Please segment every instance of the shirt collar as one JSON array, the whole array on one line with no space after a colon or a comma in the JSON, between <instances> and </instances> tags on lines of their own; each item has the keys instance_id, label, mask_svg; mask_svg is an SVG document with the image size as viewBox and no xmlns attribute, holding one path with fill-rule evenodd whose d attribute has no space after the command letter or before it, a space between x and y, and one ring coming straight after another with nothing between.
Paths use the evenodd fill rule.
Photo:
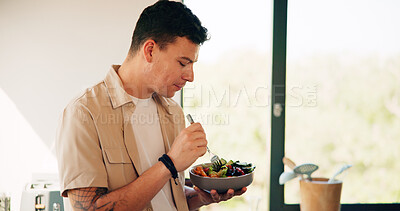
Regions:
<instances>
[{"instance_id":1,"label":"shirt collar","mask_svg":"<svg viewBox=\"0 0 400 211\"><path fill-rule=\"evenodd\" d=\"M113 107L114 109L128 103L133 103L133 101L130 95L124 90L123 85L123 84L117 73L117 72L120 67L120 65L112 65L104 81L106 87ZM152 96L156 103L160 103L169 115L170 113L169 109L170 103L163 97L156 93L155 92Z\"/></svg>"}]
</instances>

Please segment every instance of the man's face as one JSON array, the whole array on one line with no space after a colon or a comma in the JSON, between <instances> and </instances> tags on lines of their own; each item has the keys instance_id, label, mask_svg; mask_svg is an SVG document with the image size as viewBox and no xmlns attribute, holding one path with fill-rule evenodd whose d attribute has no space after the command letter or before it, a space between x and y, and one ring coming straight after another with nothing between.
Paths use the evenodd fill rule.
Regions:
<instances>
[{"instance_id":1,"label":"man's face","mask_svg":"<svg viewBox=\"0 0 400 211\"><path fill-rule=\"evenodd\" d=\"M192 82L194 79L193 67L193 63L197 61L198 58L199 46L186 38L178 37L175 42L169 44L161 51L157 45L153 51L153 61L151 66L151 70L148 79L148 83L151 84L151 89L161 95L169 98L174 96L175 92L179 91L185 85L187 81Z\"/></svg>"}]
</instances>

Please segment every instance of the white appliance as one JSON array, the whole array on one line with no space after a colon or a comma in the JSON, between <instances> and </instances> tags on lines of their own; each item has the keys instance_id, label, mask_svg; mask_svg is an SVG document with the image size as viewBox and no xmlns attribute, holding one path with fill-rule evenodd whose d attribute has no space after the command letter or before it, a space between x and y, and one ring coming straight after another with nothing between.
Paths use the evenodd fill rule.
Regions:
<instances>
[{"instance_id":1,"label":"white appliance","mask_svg":"<svg viewBox=\"0 0 400 211\"><path fill-rule=\"evenodd\" d=\"M28 183L22 193L21 200L20 211L64 211L63 197L61 197L58 183L56 180L42 179L33 179L32 183Z\"/></svg>"}]
</instances>

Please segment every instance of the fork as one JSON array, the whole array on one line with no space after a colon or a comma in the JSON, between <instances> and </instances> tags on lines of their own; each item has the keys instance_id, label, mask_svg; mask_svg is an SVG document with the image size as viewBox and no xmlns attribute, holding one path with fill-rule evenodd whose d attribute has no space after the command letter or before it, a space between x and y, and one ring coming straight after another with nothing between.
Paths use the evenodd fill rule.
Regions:
<instances>
[{"instance_id":1,"label":"fork","mask_svg":"<svg viewBox=\"0 0 400 211\"><path fill-rule=\"evenodd\" d=\"M208 147L207 145L207 150L211 157L211 161L213 164L220 165L222 164L220 159L216 154L212 153ZM194 121L191 115L190 114L186 114L188 115L186 116L188 120L190 123L191 124L195 123L194 122Z\"/></svg>"}]
</instances>

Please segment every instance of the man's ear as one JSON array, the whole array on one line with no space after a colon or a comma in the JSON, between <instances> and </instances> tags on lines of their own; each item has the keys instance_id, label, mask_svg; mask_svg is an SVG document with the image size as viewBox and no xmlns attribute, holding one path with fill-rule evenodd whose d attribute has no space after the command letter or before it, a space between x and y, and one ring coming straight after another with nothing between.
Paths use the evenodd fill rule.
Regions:
<instances>
[{"instance_id":1,"label":"man's ear","mask_svg":"<svg viewBox=\"0 0 400 211\"><path fill-rule=\"evenodd\" d=\"M156 44L154 40L153 40L150 39L146 41L143 45L143 52L145 57L147 61L147 62L151 62L153 60L153 56L154 50L156 46Z\"/></svg>"}]
</instances>

